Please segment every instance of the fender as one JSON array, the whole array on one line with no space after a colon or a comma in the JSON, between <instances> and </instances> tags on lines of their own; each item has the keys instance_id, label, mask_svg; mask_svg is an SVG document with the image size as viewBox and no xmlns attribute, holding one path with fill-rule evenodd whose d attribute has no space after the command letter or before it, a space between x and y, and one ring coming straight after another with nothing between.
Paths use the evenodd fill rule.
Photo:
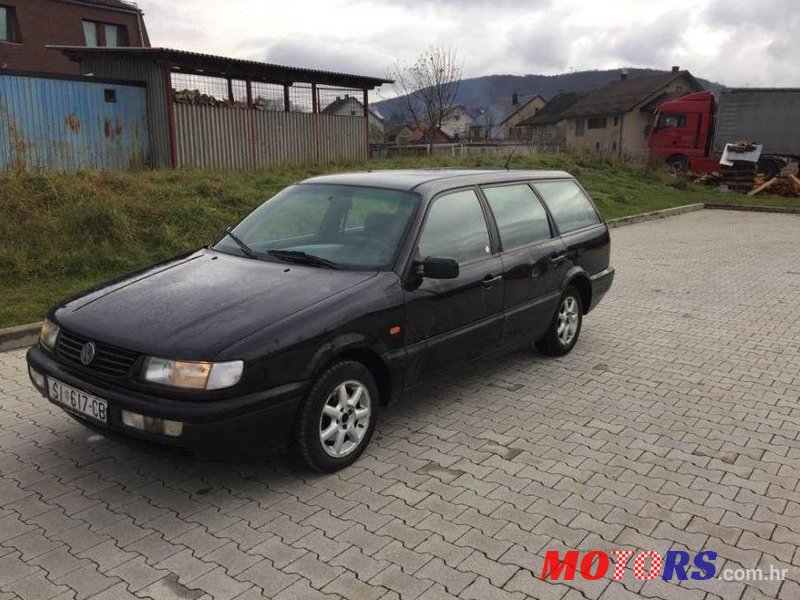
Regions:
<instances>
[{"instance_id":1,"label":"fender","mask_svg":"<svg viewBox=\"0 0 800 600\"><path fill-rule=\"evenodd\" d=\"M590 281L590 277L588 273L581 266L577 265L572 265L567 271L562 278L559 288L560 292L562 293L570 283L572 281L579 276L585 277L586 279Z\"/></svg>"},{"instance_id":2,"label":"fender","mask_svg":"<svg viewBox=\"0 0 800 600\"><path fill-rule=\"evenodd\" d=\"M348 351L357 350L368 351L382 357L388 352L388 348L379 340L373 336L358 332L352 332L339 335L321 345L309 360L303 372L303 379L312 380L322 369L326 365L333 361L338 356Z\"/></svg>"}]
</instances>

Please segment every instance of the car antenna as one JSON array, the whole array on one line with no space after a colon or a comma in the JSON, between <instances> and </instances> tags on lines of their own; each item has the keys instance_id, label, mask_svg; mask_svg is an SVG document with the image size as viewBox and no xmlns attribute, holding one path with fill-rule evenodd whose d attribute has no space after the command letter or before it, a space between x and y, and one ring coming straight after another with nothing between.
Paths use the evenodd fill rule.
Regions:
<instances>
[{"instance_id":1,"label":"car antenna","mask_svg":"<svg viewBox=\"0 0 800 600\"><path fill-rule=\"evenodd\" d=\"M512 150L509 154L505 163L504 168L505 170L509 171L510 169L510 163L519 146L519 144L518 144L514 146Z\"/></svg>"}]
</instances>

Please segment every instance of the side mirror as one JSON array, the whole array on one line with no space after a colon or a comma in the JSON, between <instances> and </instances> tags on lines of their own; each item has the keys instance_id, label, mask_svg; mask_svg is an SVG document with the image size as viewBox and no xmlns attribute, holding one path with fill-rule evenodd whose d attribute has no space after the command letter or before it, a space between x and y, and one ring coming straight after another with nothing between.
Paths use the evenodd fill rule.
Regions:
<instances>
[{"instance_id":1,"label":"side mirror","mask_svg":"<svg viewBox=\"0 0 800 600\"><path fill-rule=\"evenodd\" d=\"M459 275L459 264L455 259L448 257L435 257L429 256L420 261L417 261L417 274L423 277L435 279L456 279Z\"/></svg>"}]
</instances>

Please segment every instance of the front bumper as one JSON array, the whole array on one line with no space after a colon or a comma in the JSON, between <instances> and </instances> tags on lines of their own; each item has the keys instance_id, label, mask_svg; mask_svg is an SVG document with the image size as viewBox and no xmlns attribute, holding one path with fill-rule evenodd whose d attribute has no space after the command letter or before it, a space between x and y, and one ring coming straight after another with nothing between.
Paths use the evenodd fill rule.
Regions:
<instances>
[{"instance_id":1,"label":"front bumper","mask_svg":"<svg viewBox=\"0 0 800 600\"><path fill-rule=\"evenodd\" d=\"M112 384L100 384L80 379L36 345L27 352L27 365L47 377L55 379L107 401L107 425L96 422L57 403L52 402L89 427L109 437L121 437L166 446L187 454L215 455L232 450L270 450L283 447L288 443L297 409L304 395L306 382L293 383L257 393L216 401L196 401L174 400L122 389L114 389ZM140 414L184 423L182 435L175 438L146 432L123 425L121 415L123 409ZM43 390L32 380L34 387L50 401L46 382Z\"/></svg>"},{"instance_id":2,"label":"front bumper","mask_svg":"<svg viewBox=\"0 0 800 600\"><path fill-rule=\"evenodd\" d=\"M588 312L597 306L601 300L610 289L615 275L615 269L609 266L602 271L590 276L591 288L591 302Z\"/></svg>"}]
</instances>

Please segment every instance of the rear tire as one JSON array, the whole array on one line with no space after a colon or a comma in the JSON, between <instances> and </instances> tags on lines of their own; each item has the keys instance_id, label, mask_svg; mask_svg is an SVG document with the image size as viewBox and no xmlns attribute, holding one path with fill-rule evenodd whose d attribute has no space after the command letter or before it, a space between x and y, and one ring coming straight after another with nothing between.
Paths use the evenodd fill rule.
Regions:
<instances>
[{"instance_id":1,"label":"rear tire","mask_svg":"<svg viewBox=\"0 0 800 600\"><path fill-rule=\"evenodd\" d=\"M305 464L314 470L332 472L345 468L357 460L370 441L379 415L380 405L379 389L371 372L364 364L350 360L346 360L334 364L318 376L301 407L295 433L296 443Z\"/></svg>"},{"instance_id":2,"label":"rear tire","mask_svg":"<svg viewBox=\"0 0 800 600\"><path fill-rule=\"evenodd\" d=\"M574 347L578 340L582 324L583 311L581 294L574 286L568 286L558 303L556 311L545 335L536 342L536 347L544 354L550 356L562 356L570 352Z\"/></svg>"}]
</instances>

